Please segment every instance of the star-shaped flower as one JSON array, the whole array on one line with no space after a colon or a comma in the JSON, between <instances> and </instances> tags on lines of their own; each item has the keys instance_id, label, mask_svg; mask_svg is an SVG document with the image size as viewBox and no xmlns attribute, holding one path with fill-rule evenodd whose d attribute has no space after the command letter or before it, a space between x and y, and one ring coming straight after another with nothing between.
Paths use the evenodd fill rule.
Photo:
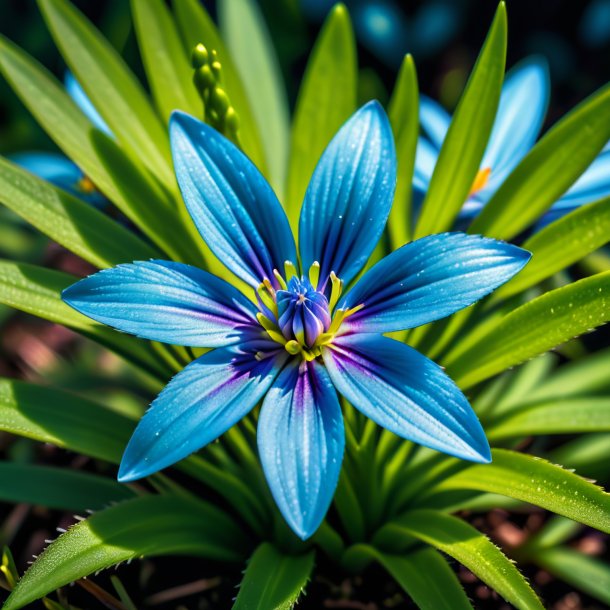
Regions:
<instances>
[{"instance_id":1,"label":"star-shaped flower","mask_svg":"<svg viewBox=\"0 0 610 610\"><path fill-rule=\"evenodd\" d=\"M63 300L89 317L134 335L172 344L213 348L176 375L153 403L137 427L121 461L120 481L133 481L175 463L223 434L262 401L257 434L260 459L274 499L289 525L303 540L315 533L329 506L338 480L344 449L344 426L337 391L373 421L403 437L465 459L486 462L490 459L489 447L482 428L464 395L436 364L404 344L382 334L411 328L442 318L477 301L516 274L530 258L525 250L499 241L457 233L432 235L401 247L367 271L355 282L381 235L390 211L395 183L395 153L390 125L379 103L370 102L345 123L324 152L314 172L301 209L298 252L286 215L268 183L240 150L211 127L183 113L174 113L170 126L173 156L179 185L193 221L214 254L252 290L245 295L223 279L182 263L155 260L123 265L94 274L64 291Z\"/></svg>"}]
</instances>

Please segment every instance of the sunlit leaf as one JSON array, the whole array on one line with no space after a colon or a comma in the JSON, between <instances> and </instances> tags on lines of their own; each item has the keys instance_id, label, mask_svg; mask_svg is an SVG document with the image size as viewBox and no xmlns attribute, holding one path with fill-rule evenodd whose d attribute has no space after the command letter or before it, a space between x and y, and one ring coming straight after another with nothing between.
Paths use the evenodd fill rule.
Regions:
<instances>
[{"instance_id":1,"label":"sunlit leaf","mask_svg":"<svg viewBox=\"0 0 610 610\"><path fill-rule=\"evenodd\" d=\"M118 53L92 24L67 0L38 0L41 10L56 43L67 63L94 105L117 138L134 157L140 158L160 181L170 189L175 190L175 180L171 164L168 134L151 105L142 87Z\"/></svg>"},{"instance_id":2,"label":"sunlit leaf","mask_svg":"<svg viewBox=\"0 0 610 610\"><path fill-rule=\"evenodd\" d=\"M245 572L233 610L266 610L272 608L276 610L290 610L297 601L310 577L314 562L314 556L313 551L303 555L289 555L279 552L275 547L268 543L262 543L248 561L248 566Z\"/></svg>"},{"instance_id":3,"label":"sunlit leaf","mask_svg":"<svg viewBox=\"0 0 610 610\"><path fill-rule=\"evenodd\" d=\"M532 286L583 258L588 254L606 244L610 239L610 197L595 203L584 206L552 223L533 235L521 246L532 253L532 259L525 268L503 287L494 293L494 299L507 298Z\"/></svg>"},{"instance_id":4,"label":"sunlit leaf","mask_svg":"<svg viewBox=\"0 0 610 610\"><path fill-rule=\"evenodd\" d=\"M504 182L472 224L469 231L509 240L531 224L567 190L593 161L599 152L610 139L610 87L604 87L579 105L554 126L535 146Z\"/></svg>"},{"instance_id":5,"label":"sunlit leaf","mask_svg":"<svg viewBox=\"0 0 610 610\"><path fill-rule=\"evenodd\" d=\"M2 610L17 610L62 586L97 571L124 561L144 556L154 556L170 554L200 556L215 560L238 561L244 559L244 547L249 543L239 526L218 509L204 502L169 495L165 496L148 496L124 502L95 514L73 526L46 549L23 576L5 604Z\"/></svg>"},{"instance_id":6,"label":"sunlit leaf","mask_svg":"<svg viewBox=\"0 0 610 610\"><path fill-rule=\"evenodd\" d=\"M419 97L417 77L414 61L411 55L407 55L403 61L388 108L388 114L395 138L397 159L397 181L393 204L387 226L394 250L411 239L412 207L412 182L419 128Z\"/></svg>"},{"instance_id":7,"label":"sunlit leaf","mask_svg":"<svg viewBox=\"0 0 610 610\"><path fill-rule=\"evenodd\" d=\"M119 484L113 479L87 473L60 468L8 462L0 462L0 500L13 503L25 503L72 511L84 511L90 509L98 509L110 503L131 498L134 494L129 487Z\"/></svg>"},{"instance_id":8,"label":"sunlit leaf","mask_svg":"<svg viewBox=\"0 0 610 610\"><path fill-rule=\"evenodd\" d=\"M189 58L186 53L170 11L162 0L132 0L131 4L135 28L147 77L158 108L167 126L172 110L181 110L194 115L201 113L201 102L192 81L192 71Z\"/></svg>"},{"instance_id":9,"label":"sunlit leaf","mask_svg":"<svg viewBox=\"0 0 610 610\"><path fill-rule=\"evenodd\" d=\"M306 189L314 169L324 149L338 130L356 109L356 94L357 72L355 42L349 15L344 5L340 4L335 6L324 24L311 54L299 92L293 121L287 190L284 204L293 227L297 227L299 213Z\"/></svg>"},{"instance_id":10,"label":"sunlit leaf","mask_svg":"<svg viewBox=\"0 0 610 610\"><path fill-rule=\"evenodd\" d=\"M448 357L444 362L452 378L463 388L467 388L504 370L555 347L610 320L610 271L592 276L546 293L508 313L483 336L465 351Z\"/></svg>"},{"instance_id":11,"label":"sunlit leaf","mask_svg":"<svg viewBox=\"0 0 610 610\"><path fill-rule=\"evenodd\" d=\"M290 123L286 93L280 69L272 41L259 8L254 0L225 0L218 5L220 24L226 42L249 98L250 105L258 126L269 170L270 181L281 201L285 185L289 144L289 133Z\"/></svg>"},{"instance_id":12,"label":"sunlit leaf","mask_svg":"<svg viewBox=\"0 0 610 610\"><path fill-rule=\"evenodd\" d=\"M501 93L506 57L507 32L506 7L501 1L484 45L456 109L439 155L423 205L415 233L416 238L450 229L456 216L467 199L480 166L494 122L495 116Z\"/></svg>"},{"instance_id":13,"label":"sunlit leaf","mask_svg":"<svg viewBox=\"0 0 610 610\"><path fill-rule=\"evenodd\" d=\"M539 458L516 452L502 449L492 449L492 464L470 466L458 473L445 479L435 487L435 491L454 489L470 489L501 494L536 505L610 534L610 495L597 486L573 473Z\"/></svg>"},{"instance_id":14,"label":"sunlit leaf","mask_svg":"<svg viewBox=\"0 0 610 610\"><path fill-rule=\"evenodd\" d=\"M58 446L85 455L106 460L113 463L118 463L135 425L131 420L92 401L63 391L9 379L0 379L0 430Z\"/></svg>"},{"instance_id":15,"label":"sunlit leaf","mask_svg":"<svg viewBox=\"0 0 610 610\"><path fill-rule=\"evenodd\" d=\"M386 525L378 535L380 545L383 539L405 535L414 537L430 545L454 558L465 566L516 608L526 610L543 610L542 604L525 579L510 560L486 537L470 525L455 517L430 510L414 510L406 513L401 518Z\"/></svg>"},{"instance_id":16,"label":"sunlit leaf","mask_svg":"<svg viewBox=\"0 0 610 610\"><path fill-rule=\"evenodd\" d=\"M65 247L84 259L99 267L106 267L139 259L147 259L159 256L159 252L144 242L133 233L90 205L36 177L25 170L0 157L0 201L38 229Z\"/></svg>"}]
</instances>

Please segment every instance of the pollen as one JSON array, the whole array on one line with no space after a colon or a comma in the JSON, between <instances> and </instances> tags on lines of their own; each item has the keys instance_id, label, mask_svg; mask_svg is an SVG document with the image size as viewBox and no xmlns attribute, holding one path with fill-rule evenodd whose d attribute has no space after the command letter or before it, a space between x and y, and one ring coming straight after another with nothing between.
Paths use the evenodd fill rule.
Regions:
<instances>
[{"instance_id":1,"label":"pollen","mask_svg":"<svg viewBox=\"0 0 610 610\"><path fill-rule=\"evenodd\" d=\"M491 168L487 167L479 170L475 178L470 191L469 196L471 196L475 194L484 188L488 183L491 172Z\"/></svg>"}]
</instances>

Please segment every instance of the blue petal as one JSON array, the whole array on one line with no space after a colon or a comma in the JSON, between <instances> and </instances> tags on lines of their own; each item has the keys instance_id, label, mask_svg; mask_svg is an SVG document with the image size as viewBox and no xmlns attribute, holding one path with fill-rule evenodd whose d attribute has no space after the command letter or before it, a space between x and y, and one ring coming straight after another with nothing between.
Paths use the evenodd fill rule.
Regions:
<instances>
[{"instance_id":1,"label":"blue petal","mask_svg":"<svg viewBox=\"0 0 610 610\"><path fill-rule=\"evenodd\" d=\"M422 94L420 98L419 114L421 126L427 136L434 146L439 150L442 146L451 121L451 116L441 105L434 100Z\"/></svg>"},{"instance_id":2,"label":"blue petal","mask_svg":"<svg viewBox=\"0 0 610 610\"><path fill-rule=\"evenodd\" d=\"M425 193L427 191L435 166L438 159L439 151L436 147L423 137L419 137L417 145L413 184L418 189Z\"/></svg>"},{"instance_id":3,"label":"blue petal","mask_svg":"<svg viewBox=\"0 0 610 610\"><path fill-rule=\"evenodd\" d=\"M272 189L252 162L231 142L211 127L184 113L173 112L170 122L171 145L177 178L188 210L204 240L220 260L239 277L254 287L266 277L275 282L273 269L282 270L286 259L296 263L296 249L287 218Z\"/></svg>"},{"instance_id":4,"label":"blue petal","mask_svg":"<svg viewBox=\"0 0 610 610\"><path fill-rule=\"evenodd\" d=\"M61 293L63 300L75 309L93 319L125 332L149 339L179 345L203 347L215 347L235 343L240 340L244 331L252 331L258 327L255 317L255 307L235 288L223 280L193 266L167 261L149 261L122 265L101 271L72 285Z\"/></svg>"},{"instance_id":5,"label":"blue petal","mask_svg":"<svg viewBox=\"0 0 610 610\"><path fill-rule=\"evenodd\" d=\"M550 90L548 67L545 60L539 57L533 57L521 63L509 72L502 89L501 97L495 121L486 151L481 164L481 168L491 168L489 187L483 191L486 199L496 190L512 170L533 146L540 132L548 106Z\"/></svg>"},{"instance_id":6,"label":"blue petal","mask_svg":"<svg viewBox=\"0 0 610 610\"><path fill-rule=\"evenodd\" d=\"M122 482L132 481L149 475L175 463L214 440L245 416L265 394L287 358L283 349L277 356L258 361L254 358L254 350L245 345L240 349L235 347L219 348L205 354L187 366L184 370L174 377L152 404L138 425L126 449L120 467L118 479Z\"/></svg>"},{"instance_id":7,"label":"blue petal","mask_svg":"<svg viewBox=\"0 0 610 610\"><path fill-rule=\"evenodd\" d=\"M303 539L310 537L318 528L328 509L338 481L344 449L344 431L342 414L333 385L323 366L316 362L301 362L293 361L281 373L266 396L259 418L257 436L261 462L273 496L284 518L296 534Z\"/></svg>"},{"instance_id":8,"label":"blue petal","mask_svg":"<svg viewBox=\"0 0 610 610\"><path fill-rule=\"evenodd\" d=\"M360 411L375 422L402 437L457 457L480 462L489 462L491 458L489 446L482 427L464 395L438 365L403 343L378 335L348 335L335 339L331 347L324 350L323 357L329 374L337 390Z\"/></svg>"},{"instance_id":9,"label":"blue petal","mask_svg":"<svg viewBox=\"0 0 610 610\"><path fill-rule=\"evenodd\" d=\"M391 128L385 112L377 102L370 102L354 114L342 127L325 150L314 172L305 196L300 218L299 239L302 267L307 270L315 260L321 264L320 278L323 285L332 270L347 283L360 271L373 251L384 228L391 207L396 177L396 165L394 144Z\"/></svg>"},{"instance_id":10,"label":"blue petal","mask_svg":"<svg viewBox=\"0 0 610 610\"><path fill-rule=\"evenodd\" d=\"M610 195L610 150L604 150L594 161L566 193L550 208L554 211L561 210L569 211L585 204L593 202Z\"/></svg>"},{"instance_id":11,"label":"blue petal","mask_svg":"<svg viewBox=\"0 0 610 610\"><path fill-rule=\"evenodd\" d=\"M466 235L462 233L446 233L425 237L405 245L383 259L369 270L346 296L341 306L347 309L363 304L363 308L347 318L340 328L360 332L389 332L416 327L447 316L477 301L513 277L530 259L530 253L511 244L474 235Z\"/></svg>"},{"instance_id":12,"label":"blue petal","mask_svg":"<svg viewBox=\"0 0 610 610\"><path fill-rule=\"evenodd\" d=\"M83 89L71 72L67 71L64 78L64 85L67 92L80 109L96 128L112 137L112 132L88 97Z\"/></svg>"},{"instance_id":13,"label":"blue petal","mask_svg":"<svg viewBox=\"0 0 610 610\"><path fill-rule=\"evenodd\" d=\"M86 202L96 206L101 206L108 203L106 199L99 191L88 188L83 188L84 174L70 159L59 154L50 152L24 152L11 155L10 160L39 177L64 190Z\"/></svg>"}]
</instances>

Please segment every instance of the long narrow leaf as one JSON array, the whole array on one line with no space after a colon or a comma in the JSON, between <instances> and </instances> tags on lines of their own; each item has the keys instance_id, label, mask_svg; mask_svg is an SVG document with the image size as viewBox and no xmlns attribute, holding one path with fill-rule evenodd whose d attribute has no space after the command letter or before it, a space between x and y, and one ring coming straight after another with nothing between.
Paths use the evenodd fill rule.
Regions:
<instances>
[{"instance_id":1,"label":"long narrow leaf","mask_svg":"<svg viewBox=\"0 0 610 610\"><path fill-rule=\"evenodd\" d=\"M79 279L68 274L28 264L0 260L0 303L72 329L113 350L134 365L161 379L167 379L172 373L154 354L145 342L96 323L77 312L62 301L60 297L62 290Z\"/></svg>"},{"instance_id":2,"label":"long narrow leaf","mask_svg":"<svg viewBox=\"0 0 610 610\"><path fill-rule=\"evenodd\" d=\"M388 525L378 534L381 545L381 539L406 534L416 538L455 558L501 595L505 600L517 608L524 610L543 610L542 604L525 579L510 560L488 538L460 519L432 510L414 510Z\"/></svg>"},{"instance_id":3,"label":"long narrow leaf","mask_svg":"<svg viewBox=\"0 0 610 610\"><path fill-rule=\"evenodd\" d=\"M510 239L531 224L567 190L593 161L599 152L610 139L610 87L607 86L595 93L573 110L549 131L520 163L505 181L470 227L469 232L480 233L503 239Z\"/></svg>"},{"instance_id":4,"label":"long narrow leaf","mask_svg":"<svg viewBox=\"0 0 610 610\"><path fill-rule=\"evenodd\" d=\"M504 317L473 345L457 356L447 358L444 363L453 379L463 388L467 388L504 370L547 351L610 320L610 271L592 276L549 292L512 311Z\"/></svg>"},{"instance_id":5,"label":"long narrow leaf","mask_svg":"<svg viewBox=\"0 0 610 610\"><path fill-rule=\"evenodd\" d=\"M117 52L93 25L67 0L38 0L41 10L56 43L66 62L115 136L134 157L141 159L158 179L171 190L175 190L175 181L170 159L168 134L151 105L143 89Z\"/></svg>"},{"instance_id":6,"label":"long narrow leaf","mask_svg":"<svg viewBox=\"0 0 610 610\"><path fill-rule=\"evenodd\" d=\"M158 108L166 125L173 110L180 110L195 115L201 112L201 102L192 81L192 69L172 16L163 0L132 0L131 4L135 28L147 77Z\"/></svg>"},{"instance_id":7,"label":"long narrow leaf","mask_svg":"<svg viewBox=\"0 0 610 610\"><path fill-rule=\"evenodd\" d=\"M336 132L355 110L357 73L355 42L349 15L344 5L340 4L335 6L323 26L310 57L298 96L292 130L290 158L285 206L293 227L297 228L299 212L308 183L321 154Z\"/></svg>"},{"instance_id":8,"label":"long narrow leaf","mask_svg":"<svg viewBox=\"0 0 610 610\"><path fill-rule=\"evenodd\" d=\"M403 61L388 108L388 112L393 131L396 144L397 164L397 179L395 195L388 224L388 229L394 250L411 240L412 209L412 183L419 128L419 97L417 77L414 61L411 55L407 55Z\"/></svg>"},{"instance_id":9,"label":"long narrow leaf","mask_svg":"<svg viewBox=\"0 0 610 610\"><path fill-rule=\"evenodd\" d=\"M525 241L522 247L532 253L532 259L524 269L507 284L494 293L494 300L508 297L518 293L532 286L574 263L610 241L610 197L580 208L544 228Z\"/></svg>"},{"instance_id":10,"label":"long narrow leaf","mask_svg":"<svg viewBox=\"0 0 610 610\"><path fill-rule=\"evenodd\" d=\"M0 462L0 500L13 503L27 503L56 509L72 511L82 511L101 508L109 503L132 498L134 494L129 487L119 484L113 479L91 474L59 468L7 462Z\"/></svg>"},{"instance_id":11,"label":"long narrow leaf","mask_svg":"<svg viewBox=\"0 0 610 610\"><path fill-rule=\"evenodd\" d=\"M106 267L135 260L145 260L159 256L159 251L145 243L133 233L90 205L38 178L23 169L0 157L0 202L57 242L84 259L98 267Z\"/></svg>"},{"instance_id":12,"label":"long narrow leaf","mask_svg":"<svg viewBox=\"0 0 610 610\"><path fill-rule=\"evenodd\" d=\"M280 552L269 543L263 543L257 549L250 559L236 600L233 606L233 610L290 610L297 601L310 577L314 562L314 556L313 551L303 555L287 555Z\"/></svg>"},{"instance_id":13,"label":"long narrow leaf","mask_svg":"<svg viewBox=\"0 0 610 610\"><path fill-rule=\"evenodd\" d=\"M415 238L449 229L469 194L480 166L493 125L502 87L506 56L507 25L505 4L501 1L484 45L455 112L438 158L415 232Z\"/></svg>"},{"instance_id":14,"label":"long narrow leaf","mask_svg":"<svg viewBox=\"0 0 610 610\"><path fill-rule=\"evenodd\" d=\"M269 169L270 181L281 201L285 186L289 145L289 115L285 89L278 61L270 36L259 8L254 0L226 0L218 5L221 29L248 96L252 111L257 122Z\"/></svg>"},{"instance_id":15,"label":"long narrow leaf","mask_svg":"<svg viewBox=\"0 0 610 610\"><path fill-rule=\"evenodd\" d=\"M43 552L21 579L5 604L2 610L17 610L58 588L94 572L137 557L176 554L196 555L216 560L239 561L244 557L243 547L249 543L238 526L221 511L206 503L169 495L144 497L124 502L93 515L88 519L78 523L62 535Z\"/></svg>"},{"instance_id":16,"label":"long narrow leaf","mask_svg":"<svg viewBox=\"0 0 610 610\"><path fill-rule=\"evenodd\" d=\"M0 379L0 430L33 439L114 463L118 463L135 425L131 420L94 402L63 391L9 379Z\"/></svg>"},{"instance_id":17,"label":"long narrow leaf","mask_svg":"<svg viewBox=\"0 0 610 610\"><path fill-rule=\"evenodd\" d=\"M491 464L470 466L458 473L449 477L436 486L435 491L454 489L470 489L501 494L536 505L610 534L610 495L598 487L573 473L539 458L503 449L493 449Z\"/></svg>"}]
</instances>

